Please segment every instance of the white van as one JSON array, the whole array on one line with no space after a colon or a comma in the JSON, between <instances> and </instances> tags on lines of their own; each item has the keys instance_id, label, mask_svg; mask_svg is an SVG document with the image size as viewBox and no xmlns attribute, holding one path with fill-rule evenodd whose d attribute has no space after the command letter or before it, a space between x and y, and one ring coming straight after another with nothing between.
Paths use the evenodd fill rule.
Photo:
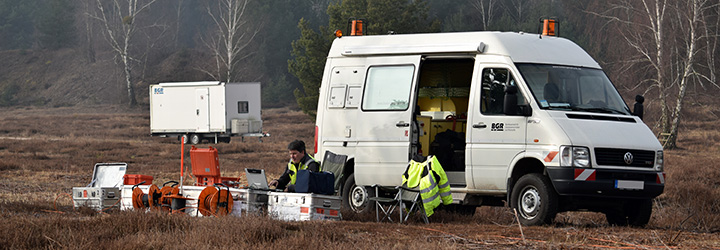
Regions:
<instances>
[{"instance_id":1,"label":"white van","mask_svg":"<svg viewBox=\"0 0 720 250\"><path fill-rule=\"evenodd\" d=\"M401 184L401 175L413 155L436 155L448 175L454 202L460 209L472 213L480 205L500 206L507 204L516 209L524 225L550 224L558 212L582 210L603 212L611 224L641 226L648 223L652 210L652 199L662 193L664 188L663 155L662 147L649 128L630 110L597 62L575 43L563 38L524 33L492 32L452 33L362 36L347 36L335 39L329 52L320 90L316 124L315 159L322 159L325 150L349 156L343 175L343 203L358 212L368 209L368 197L375 195L369 187L374 184L393 186Z\"/></svg>"}]
</instances>

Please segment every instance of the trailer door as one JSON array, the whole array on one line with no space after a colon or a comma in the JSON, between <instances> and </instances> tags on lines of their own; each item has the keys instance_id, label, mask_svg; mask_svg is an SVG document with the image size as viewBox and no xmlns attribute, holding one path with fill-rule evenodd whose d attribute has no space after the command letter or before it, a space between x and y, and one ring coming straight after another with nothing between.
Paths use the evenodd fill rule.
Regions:
<instances>
[{"instance_id":1,"label":"trailer door","mask_svg":"<svg viewBox=\"0 0 720 250\"><path fill-rule=\"evenodd\" d=\"M196 102L196 123L197 127L195 132L209 132L210 123L209 116L209 92L208 88L199 88L195 90Z\"/></svg>"},{"instance_id":2,"label":"trailer door","mask_svg":"<svg viewBox=\"0 0 720 250\"><path fill-rule=\"evenodd\" d=\"M400 56L368 58L367 63L366 74L360 111L356 120L356 128L357 142L355 162L355 180L360 185L380 184L385 185L401 185L401 175L407 166L410 156L411 125L416 101L416 89L418 72L421 56Z\"/></svg>"}]
</instances>

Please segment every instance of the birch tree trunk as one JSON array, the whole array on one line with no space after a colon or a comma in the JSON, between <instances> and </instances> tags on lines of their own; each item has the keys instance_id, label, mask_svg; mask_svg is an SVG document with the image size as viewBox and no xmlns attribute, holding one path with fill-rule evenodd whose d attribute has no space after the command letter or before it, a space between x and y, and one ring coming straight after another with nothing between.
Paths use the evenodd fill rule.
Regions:
<instances>
[{"instance_id":1,"label":"birch tree trunk","mask_svg":"<svg viewBox=\"0 0 720 250\"><path fill-rule=\"evenodd\" d=\"M96 0L98 10L97 15L89 15L102 23L104 28L104 36L110 45L112 49L120 59L123 64L123 69L125 76L125 81L129 105L134 107L137 103L132 80L132 64L135 59L130 55L131 51L131 41L137 29L137 15L145 10L157 0L113 0L110 11L101 0ZM122 10L126 8L126 12Z\"/></svg>"},{"instance_id":2,"label":"birch tree trunk","mask_svg":"<svg viewBox=\"0 0 720 250\"><path fill-rule=\"evenodd\" d=\"M483 26L483 30L487 31L494 18L496 7L497 9L495 0L477 0L471 3L473 7L480 12L481 17Z\"/></svg>"},{"instance_id":3,"label":"birch tree trunk","mask_svg":"<svg viewBox=\"0 0 720 250\"><path fill-rule=\"evenodd\" d=\"M668 149L676 148L680 125L682 118L683 104L687 94L689 85L695 83L710 83L714 86L718 86L715 82L714 58L706 58L707 65L701 65L698 55L703 55L713 56L716 49L713 45L717 44L718 28L720 21L717 20L720 6L716 0L643 0L639 2L628 0L618 0L612 5L615 12L593 13L609 20L619 22L623 36L629 46L635 50L644 60L634 63L640 67L649 67L655 77L651 81L658 90L658 96L661 112L659 122L660 132L668 134L664 147ZM665 18L668 12L675 14L669 19ZM676 90L677 95L671 95ZM704 73L697 70L704 69Z\"/></svg>"},{"instance_id":4,"label":"birch tree trunk","mask_svg":"<svg viewBox=\"0 0 720 250\"><path fill-rule=\"evenodd\" d=\"M219 0L216 8L207 7L207 12L216 25L217 29L214 35L207 40L204 39L206 45L214 56L216 61L216 66L215 73L212 73L208 70L202 70L207 74L220 81L229 82L236 80L234 73L237 69L237 62L252 55L253 53L245 51L246 47L250 45L259 31L259 28L252 30L246 16L246 12L248 0Z\"/></svg>"},{"instance_id":5,"label":"birch tree trunk","mask_svg":"<svg viewBox=\"0 0 720 250\"><path fill-rule=\"evenodd\" d=\"M698 43L702 40L708 40L716 35L711 35L707 32L708 28L705 24L708 22L705 19L704 12L711 8L718 8L716 3L711 3L707 0L687 0L686 5L678 4L677 9L680 23L681 31L686 30L681 27L687 27L684 49L685 53L680 57L682 65L682 71L680 75L679 87L676 105L673 112L673 118L669 132L670 134L665 148L676 148L678 135L679 126L681 119L683 104L687 91L688 86L692 79L705 76L695 70L695 65L698 63L695 55L701 52L698 47ZM704 77L714 83L714 69L710 69L710 77ZM706 36L700 36L700 31L704 29ZM687 22L687 26L681 24L682 22ZM716 48L706 48L713 51Z\"/></svg>"}]
</instances>

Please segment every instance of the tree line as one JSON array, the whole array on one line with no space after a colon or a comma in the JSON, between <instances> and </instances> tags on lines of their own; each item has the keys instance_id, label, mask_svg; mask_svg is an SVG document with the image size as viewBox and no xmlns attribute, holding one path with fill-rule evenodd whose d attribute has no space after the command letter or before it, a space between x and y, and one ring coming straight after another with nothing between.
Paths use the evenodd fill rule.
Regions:
<instances>
[{"instance_id":1,"label":"tree line","mask_svg":"<svg viewBox=\"0 0 720 250\"><path fill-rule=\"evenodd\" d=\"M326 55L337 29L345 29L349 17L368 19L368 34L474 31L484 30L537 32L540 17L554 17L560 20L560 36L573 40L588 51L600 64L626 98L641 94L646 96L650 122L667 139L666 147L675 147L680 124L688 105L701 105L717 92L718 37L720 29L720 2L709 0L619 0L597 1L571 0L325 0L294 1L290 0L55 0L0 0L0 50L54 50L69 48L82 53L88 63L94 63L100 52L111 52L122 69L128 104L135 105L134 85L140 81L187 81L180 76L157 76L147 72L148 65L172 54L200 53L213 60L195 69L207 80L230 81L262 81L264 103L286 105L293 101L310 116L314 115Z\"/></svg>"}]
</instances>

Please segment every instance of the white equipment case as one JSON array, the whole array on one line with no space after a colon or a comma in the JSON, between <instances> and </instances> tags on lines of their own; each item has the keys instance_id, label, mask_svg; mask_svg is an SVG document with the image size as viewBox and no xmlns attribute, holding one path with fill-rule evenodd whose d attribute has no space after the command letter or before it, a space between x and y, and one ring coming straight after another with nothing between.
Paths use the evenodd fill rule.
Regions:
<instances>
[{"instance_id":1,"label":"white equipment case","mask_svg":"<svg viewBox=\"0 0 720 250\"><path fill-rule=\"evenodd\" d=\"M273 218L286 221L330 220L341 220L341 215L340 210L341 198L338 196L334 196L314 194L298 193L274 192L270 192L268 202L268 214Z\"/></svg>"},{"instance_id":2,"label":"white equipment case","mask_svg":"<svg viewBox=\"0 0 720 250\"><path fill-rule=\"evenodd\" d=\"M75 208L82 207L88 207L98 211L114 208L120 208L122 204L118 203L121 196L120 190L123 186L123 180L127 167L127 163L97 163L94 167L91 183L85 187L73 187L73 203Z\"/></svg>"}]
</instances>

